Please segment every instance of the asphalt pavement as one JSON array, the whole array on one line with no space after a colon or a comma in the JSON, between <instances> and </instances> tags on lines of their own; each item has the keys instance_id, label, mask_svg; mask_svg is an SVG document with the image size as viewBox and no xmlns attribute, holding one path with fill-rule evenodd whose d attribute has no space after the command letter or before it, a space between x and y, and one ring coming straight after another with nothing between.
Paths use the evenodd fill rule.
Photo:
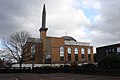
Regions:
<instances>
[{"instance_id":1,"label":"asphalt pavement","mask_svg":"<svg viewBox=\"0 0 120 80\"><path fill-rule=\"evenodd\" d=\"M44 74L40 74L26 73L13 73L9 74L0 74L0 80L120 80L120 77L110 76L106 76L92 75L88 75L78 74L74 74L60 73L54 73Z\"/></svg>"}]
</instances>

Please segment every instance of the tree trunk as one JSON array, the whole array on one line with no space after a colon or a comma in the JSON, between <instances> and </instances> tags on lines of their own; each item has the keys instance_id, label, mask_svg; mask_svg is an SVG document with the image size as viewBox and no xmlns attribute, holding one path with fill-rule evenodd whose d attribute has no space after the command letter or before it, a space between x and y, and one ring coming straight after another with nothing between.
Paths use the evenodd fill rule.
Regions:
<instances>
[{"instance_id":1,"label":"tree trunk","mask_svg":"<svg viewBox=\"0 0 120 80\"><path fill-rule=\"evenodd\" d=\"M22 67L22 63L23 61L21 57L19 64L20 64L20 70Z\"/></svg>"}]
</instances>

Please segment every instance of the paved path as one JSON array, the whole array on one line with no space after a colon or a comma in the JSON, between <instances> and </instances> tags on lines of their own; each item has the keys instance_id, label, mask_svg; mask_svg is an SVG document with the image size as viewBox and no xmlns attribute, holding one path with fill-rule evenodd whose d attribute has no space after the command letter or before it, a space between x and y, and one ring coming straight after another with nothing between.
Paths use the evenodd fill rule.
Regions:
<instances>
[{"instance_id":1,"label":"paved path","mask_svg":"<svg viewBox=\"0 0 120 80\"><path fill-rule=\"evenodd\" d=\"M120 77L105 76L91 75L86 75L78 74L74 74L60 73L45 74L39 74L25 73L19 73L13 74L14 73L10 74L0 74L0 80L120 80Z\"/></svg>"}]
</instances>

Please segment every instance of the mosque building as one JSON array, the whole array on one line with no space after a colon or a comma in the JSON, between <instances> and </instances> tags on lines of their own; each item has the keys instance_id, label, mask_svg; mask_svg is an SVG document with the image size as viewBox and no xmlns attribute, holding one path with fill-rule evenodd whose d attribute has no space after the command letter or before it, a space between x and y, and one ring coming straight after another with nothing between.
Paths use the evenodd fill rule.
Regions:
<instances>
[{"instance_id":1,"label":"mosque building","mask_svg":"<svg viewBox=\"0 0 120 80\"><path fill-rule=\"evenodd\" d=\"M40 34L40 38L29 38L24 47L23 54L23 63L29 64L30 63L34 62L36 64L64 64L68 63L67 64L75 62L80 63L90 63L94 62L93 46L91 46L89 42L79 42L72 37L70 36L55 37L47 36L48 27L47 29L46 24L46 14L45 3L44 5L42 15L42 26L39 30Z\"/></svg>"}]
</instances>

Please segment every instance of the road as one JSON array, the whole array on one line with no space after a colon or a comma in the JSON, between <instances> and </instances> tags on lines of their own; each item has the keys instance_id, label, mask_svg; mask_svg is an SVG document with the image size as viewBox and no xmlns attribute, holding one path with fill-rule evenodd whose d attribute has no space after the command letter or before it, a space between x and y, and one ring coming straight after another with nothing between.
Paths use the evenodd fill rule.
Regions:
<instances>
[{"instance_id":1,"label":"road","mask_svg":"<svg viewBox=\"0 0 120 80\"><path fill-rule=\"evenodd\" d=\"M120 80L120 77L105 76L94 75L90 75L76 74L72 74L62 73L58 73L44 74L40 74L26 73L12 73L10 74L0 74L0 80Z\"/></svg>"}]
</instances>

